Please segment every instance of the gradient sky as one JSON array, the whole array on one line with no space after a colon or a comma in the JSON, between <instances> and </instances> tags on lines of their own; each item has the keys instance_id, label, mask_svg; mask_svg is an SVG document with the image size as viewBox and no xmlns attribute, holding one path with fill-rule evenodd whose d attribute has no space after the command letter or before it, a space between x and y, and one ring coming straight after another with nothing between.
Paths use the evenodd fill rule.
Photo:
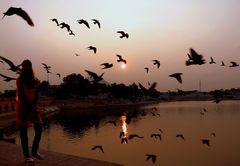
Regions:
<instances>
[{"instance_id":1,"label":"gradient sky","mask_svg":"<svg viewBox=\"0 0 240 166\"><path fill-rule=\"evenodd\" d=\"M41 63L45 63L52 66L52 73L61 73L62 77L72 73L79 73L88 78L86 69L100 74L105 71L104 79L111 83L123 83L127 85L140 82L147 87L147 82L157 82L157 89L161 91L176 90L176 88L184 90L194 90L199 88L199 80L201 80L203 92L216 89L240 88L240 67L232 68L228 67L231 61L237 61L240 65L240 0L234 0L123 0L119 1L115 0L28 0L21 1L17 0L1 0L0 5L0 9L1 13L5 12L10 7L21 7L29 14L36 26L31 27L22 19L15 15L0 20L0 55L11 59L14 63L18 64L27 58L32 61L36 76L42 81L47 79L47 75ZM188 51L192 47L207 60L206 64L199 66L185 66ZM61 29L53 22L49 20L56 17L60 22L65 22L69 24L76 36L70 36L65 29ZM0 77L0 91L7 89L15 89L15 82L6 83ZM121 55L128 61L126 69L121 69L120 64L115 61L117 60L116 53ZM0 73L17 78L15 74L7 70L8 66L5 64L0 64ZM168 75L177 72L182 72L183 85L179 83L174 79L169 77ZM54 74L50 74L50 84L59 84L63 81ZM129 33L129 39L120 39L116 31L123 30ZM89 22L91 30L77 23L77 19L85 19ZM113 68L106 70L101 69L100 63L108 62L114 64ZM94 18L98 19L101 23L102 28L98 29L90 20ZM161 66L158 70L152 63L153 58L161 61ZM85 48L91 45L97 46L97 55ZM213 65L209 65L210 57L213 57L217 64ZM149 67L149 73L147 74L143 67ZM227 66L224 67L220 66L222 60ZM81 56L74 56L76 52Z\"/></svg>"}]
</instances>

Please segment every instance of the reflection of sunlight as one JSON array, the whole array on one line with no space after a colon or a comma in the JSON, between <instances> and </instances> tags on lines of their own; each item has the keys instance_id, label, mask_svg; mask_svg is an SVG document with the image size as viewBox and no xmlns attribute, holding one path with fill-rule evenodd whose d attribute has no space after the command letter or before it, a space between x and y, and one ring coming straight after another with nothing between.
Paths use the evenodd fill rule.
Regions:
<instances>
[{"instance_id":1,"label":"reflection of sunlight","mask_svg":"<svg viewBox=\"0 0 240 166\"><path fill-rule=\"evenodd\" d=\"M126 117L124 114L122 117L121 115L122 126L122 130L124 134L123 138L126 138L127 136L127 128Z\"/></svg>"}]
</instances>

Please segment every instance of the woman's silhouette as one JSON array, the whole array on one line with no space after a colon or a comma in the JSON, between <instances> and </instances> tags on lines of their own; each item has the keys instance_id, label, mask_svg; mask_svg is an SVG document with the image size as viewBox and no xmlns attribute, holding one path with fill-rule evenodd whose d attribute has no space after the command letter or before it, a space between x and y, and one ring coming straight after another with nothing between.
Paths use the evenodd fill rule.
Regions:
<instances>
[{"instance_id":1,"label":"woman's silhouette","mask_svg":"<svg viewBox=\"0 0 240 166\"><path fill-rule=\"evenodd\" d=\"M22 67L20 74L16 81L17 88L16 97L17 102L18 106L17 113L17 124L20 131L20 136L23 153L26 162L34 162L33 156L34 157L38 159L44 159L43 155L39 154L38 152L39 144L41 139L42 129L42 122L40 114L38 110L37 104L38 100L38 93L39 81L34 75L33 69L32 68L32 64L30 60L24 60L21 65ZM29 126L33 126L35 131L35 135L32 146L32 152L31 150L32 158L30 155L29 151L28 140L28 134L27 130Z\"/></svg>"}]
</instances>

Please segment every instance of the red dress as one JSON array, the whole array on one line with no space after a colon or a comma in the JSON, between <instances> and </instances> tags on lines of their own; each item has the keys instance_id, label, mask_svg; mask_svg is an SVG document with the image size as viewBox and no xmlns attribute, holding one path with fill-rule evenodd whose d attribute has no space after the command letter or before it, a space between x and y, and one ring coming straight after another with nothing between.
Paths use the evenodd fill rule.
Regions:
<instances>
[{"instance_id":1,"label":"red dress","mask_svg":"<svg viewBox=\"0 0 240 166\"><path fill-rule=\"evenodd\" d=\"M26 126L32 125L35 123L42 123L42 121L40 113L38 109L37 103L34 103L35 97L36 99L37 92L39 85L39 80L37 80L37 84L32 88L30 89L25 86L26 85L21 85L20 82L19 77L16 81L17 88L16 95L17 106L16 113L17 117L16 120L17 126L23 125ZM19 91L21 89L22 92L24 96L24 99L22 99Z\"/></svg>"}]
</instances>

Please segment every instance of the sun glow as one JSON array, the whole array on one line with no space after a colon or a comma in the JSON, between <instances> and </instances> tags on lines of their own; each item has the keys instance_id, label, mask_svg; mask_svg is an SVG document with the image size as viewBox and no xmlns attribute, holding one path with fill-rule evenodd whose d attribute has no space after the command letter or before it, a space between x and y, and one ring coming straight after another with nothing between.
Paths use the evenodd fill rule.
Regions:
<instances>
[{"instance_id":1,"label":"sun glow","mask_svg":"<svg viewBox=\"0 0 240 166\"><path fill-rule=\"evenodd\" d=\"M128 66L124 63L121 64L121 69L124 69Z\"/></svg>"}]
</instances>

